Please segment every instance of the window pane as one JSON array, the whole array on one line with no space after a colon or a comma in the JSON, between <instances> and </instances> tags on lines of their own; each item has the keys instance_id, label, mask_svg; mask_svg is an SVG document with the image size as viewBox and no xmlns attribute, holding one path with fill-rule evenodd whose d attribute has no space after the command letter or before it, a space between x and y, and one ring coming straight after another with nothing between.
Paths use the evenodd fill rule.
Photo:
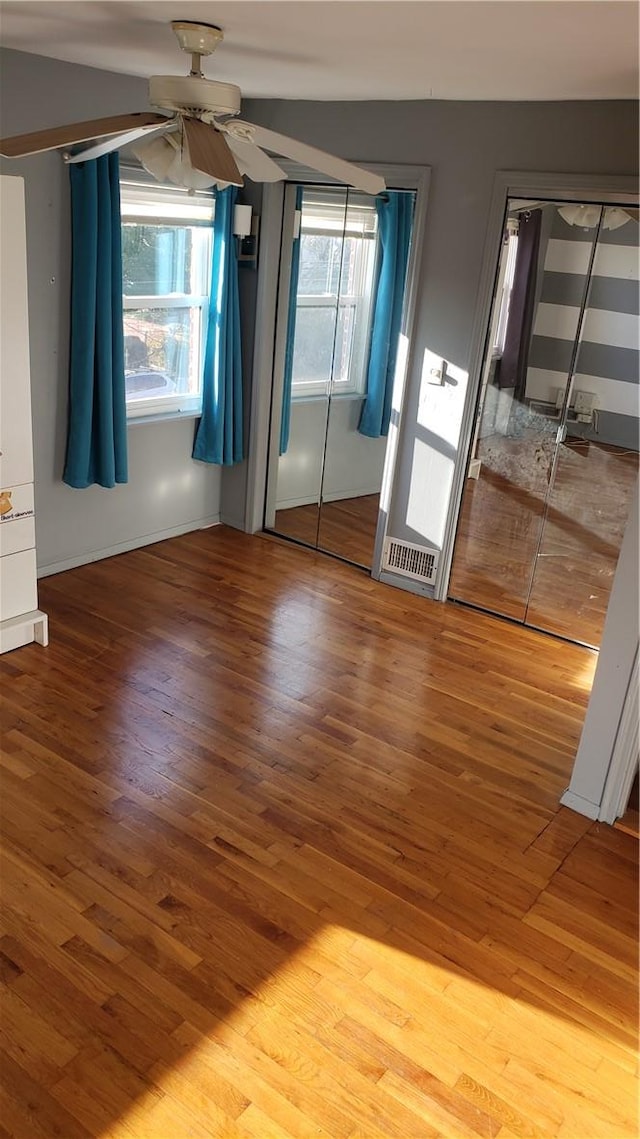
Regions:
<instances>
[{"instance_id":1,"label":"window pane","mask_svg":"<svg viewBox=\"0 0 640 1139\"><path fill-rule=\"evenodd\" d=\"M207 283L203 278L210 240L210 230L196 227L129 223L122 224L123 288L125 296L155 296L175 294L202 295L207 292Z\"/></svg>"},{"instance_id":2,"label":"window pane","mask_svg":"<svg viewBox=\"0 0 640 1139\"><path fill-rule=\"evenodd\" d=\"M337 295L340 275L342 237L313 234L301 234L298 296Z\"/></svg>"},{"instance_id":3,"label":"window pane","mask_svg":"<svg viewBox=\"0 0 640 1139\"><path fill-rule=\"evenodd\" d=\"M332 381L343 393L364 391L376 254L377 216L372 200L364 195L345 196L344 191L325 189L308 191L305 187L302 209L293 370L294 395L302 397L315 385L315 392Z\"/></svg>"},{"instance_id":4,"label":"window pane","mask_svg":"<svg viewBox=\"0 0 640 1139\"><path fill-rule=\"evenodd\" d=\"M359 270L361 257L358 256L359 252L364 253L365 245L365 239L349 237L344 240L340 289L341 294L353 295L359 292L362 284ZM366 242L373 247L373 242Z\"/></svg>"},{"instance_id":5,"label":"window pane","mask_svg":"<svg viewBox=\"0 0 640 1139\"><path fill-rule=\"evenodd\" d=\"M198 306L184 308L127 310L124 314L125 368L127 401L188 393L197 394L200 389L200 351L202 331L202 311Z\"/></svg>"},{"instance_id":6,"label":"window pane","mask_svg":"<svg viewBox=\"0 0 640 1139\"><path fill-rule=\"evenodd\" d=\"M333 362L333 379L335 383L347 384L350 380L350 367L352 359L357 310L355 304L340 304L336 326L336 311L334 307L320 306L307 306L297 309L293 365L293 383L328 384L332 377L332 358Z\"/></svg>"},{"instance_id":7,"label":"window pane","mask_svg":"<svg viewBox=\"0 0 640 1139\"><path fill-rule=\"evenodd\" d=\"M297 308L296 319L292 377L294 383L318 383L329 384L331 377L331 368L336 315L334 307L322 306Z\"/></svg>"},{"instance_id":8,"label":"window pane","mask_svg":"<svg viewBox=\"0 0 640 1139\"><path fill-rule=\"evenodd\" d=\"M334 383L343 384L351 383L356 387L360 377L350 375L357 311L354 304L341 304L339 309L334 360L334 373L333 377Z\"/></svg>"}]
</instances>

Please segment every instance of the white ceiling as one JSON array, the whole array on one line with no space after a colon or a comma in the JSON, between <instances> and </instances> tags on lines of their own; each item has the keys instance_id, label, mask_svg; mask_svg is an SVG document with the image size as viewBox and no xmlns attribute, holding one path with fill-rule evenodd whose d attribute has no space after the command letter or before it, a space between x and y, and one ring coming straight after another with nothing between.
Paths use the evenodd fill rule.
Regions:
<instances>
[{"instance_id":1,"label":"white ceiling","mask_svg":"<svg viewBox=\"0 0 640 1139\"><path fill-rule=\"evenodd\" d=\"M238 83L245 96L327 100L368 99L552 100L634 98L638 90L638 8L635 2L612 0L497 0L373 0L288 0L281 2L246 0L137 0L72 0L4 0L0 5L0 40L4 46L125 74L185 73L187 60L180 53L168 24L171 19L196 19L223 27L226 40L203 68L208 77Z\"/></svg>"}]
</instances>

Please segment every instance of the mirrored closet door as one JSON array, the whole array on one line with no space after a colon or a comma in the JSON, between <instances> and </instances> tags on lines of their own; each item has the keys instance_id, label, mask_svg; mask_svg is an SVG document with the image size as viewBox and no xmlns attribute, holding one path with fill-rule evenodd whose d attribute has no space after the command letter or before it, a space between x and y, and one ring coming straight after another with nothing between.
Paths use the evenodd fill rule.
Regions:
<instances>
[{"instance_id":1,"label":"mirrored closet door","mask_svg":"<svg viewBox=\"0 0 640 1139\"><path fill-rule=\"evenodd\" d=\"M483 373L479 411L459 523L449 592L451 597L585 644L598 647L638 469L640 408L638 366L638 210L585 203L511 201L508 210Z\"/></svg>"},{"instance_id":2,"label":"mirrored closet door","mask_svg":"<svg viewBox=\"0 0 640 1139\"><path fill-rule=\"evenodd\" d=\"M285 235L281 278L265 529L369 568L372 564L389 419L390 403L401 320L413 214L414 193L389 191L377 199L345 187L310 185L288 186L285 197Z\"/></svg>"}]
</instances>

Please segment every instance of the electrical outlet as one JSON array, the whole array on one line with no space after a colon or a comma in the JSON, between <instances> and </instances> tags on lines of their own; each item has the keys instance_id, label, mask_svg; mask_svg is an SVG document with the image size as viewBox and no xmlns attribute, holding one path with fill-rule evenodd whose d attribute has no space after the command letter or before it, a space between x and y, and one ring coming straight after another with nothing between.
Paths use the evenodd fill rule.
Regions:
<instances>
[{"instance_id":1,"label":"electrical outlet","mask_svg":"<svg viewBox=\"0 0 640 1139\"><path fill-rule=\"evenodd\" d=\"M590 418L593 411L595 400L595 395L589 392L577 391L575 393L574 408L576 415L580 417L586 416Z\"/></svg>"}]
</instances>

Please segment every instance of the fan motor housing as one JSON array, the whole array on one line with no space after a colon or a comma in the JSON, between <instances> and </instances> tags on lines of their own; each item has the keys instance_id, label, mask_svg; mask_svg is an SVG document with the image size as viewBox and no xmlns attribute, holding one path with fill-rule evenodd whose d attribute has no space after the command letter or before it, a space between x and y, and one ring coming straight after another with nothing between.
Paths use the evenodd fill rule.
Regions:
<instances>
[{"instance_id":1,"label":"fan motor housing","mask_svg":"<svg viewBox=\"0 0 640 1139\"><path fill-rule=\"evenodd\" d=\"M241 90L237 86L194 76L152 76L149 81L149 99L151 104L162 109L186 113L210 112L220 115L237 115L241 110Z\"/></svg>"}]
</instances>

